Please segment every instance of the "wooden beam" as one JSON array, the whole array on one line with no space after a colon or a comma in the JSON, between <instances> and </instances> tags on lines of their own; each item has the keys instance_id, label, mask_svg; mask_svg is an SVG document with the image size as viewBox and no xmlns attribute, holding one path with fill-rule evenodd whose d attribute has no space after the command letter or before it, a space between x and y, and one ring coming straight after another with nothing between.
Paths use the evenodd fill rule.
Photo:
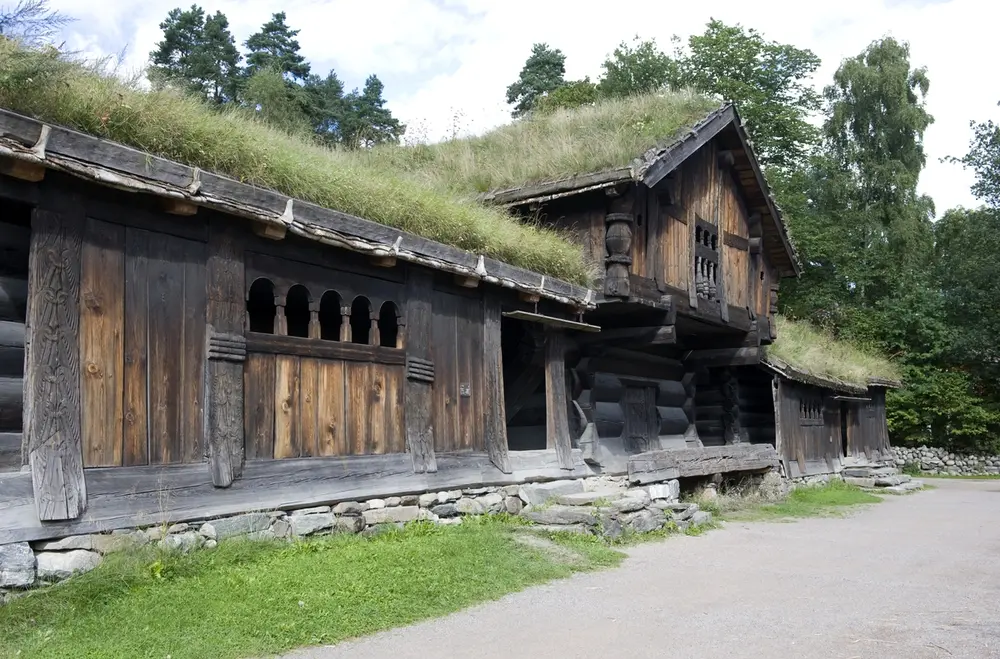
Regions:
<instances>
[{"instance_id":1,"label":"wooden beam","mask_svg":"<svg viewBox=\"0 0 1000 659\"><path fill-rule=\"evenodd\" d=\"M193 216L197 214L199 207L198 205L188 200L171 197L165 197L160 200L161 207L166 213L179 216Z\"/></svg>"},{"instance_id":2,"label":"wooden beam","mask_svg":"<svg viewBox=\"0 0 1000 659\"><path fill-rule=\"evenodd\" d=\"M80 359L79 310L83 211L80 207L78 216L69 217L43 209L34 209L32 218L30 290L33 294L29 306L26 342L29 346L27 370L28 392L28 452L36 514L41 521L71 520L81 516L87 505L87 491L83 468L80 396Z\"/></svg>"},{"instance_id":3,"label":"wooden beam","mask_svg":"<svg viewBox=\"0 0 1000 659\"><path fill-rule=\"evenodd\" d=\"M532 293L525 291L520 291L518 295L519 299L523 302L531 304L537 304L540 300L540 296L536 293Z\"/></svg>"},{"instance_id":4,"label":"wooden beam","mask_svg":"<svg viewBox=\"0 0 1000 659\"><path fill-rule=\"evenodd\" d=\"M635 455L630 458L628 464L629 481L638 484L645 484L679 478L706 476L731 472L761 471L778 467L778 454L770 444L736 444L732 445L701 448L665 450L652 451Z\"/></svg>"},{"instance_id":5,"label":"wooden beam","mask_svg":"<svg viewBox=\"0 0 1000 659\"><path fill-rule=\"evenodd\" d=\"M457 285L466 288L477 288L481 280L478 276L473 276L456 274L453 279Z\"/></svg>"},{"instance_id":6,"label":"wooden beam","mask_svg":"<svg viewBox=\"0 0 1000 659\"><path fill-rule=\"evenodd\" d=\"M397 257L393 254L382 254L380 255L374 255L369 258L369 262L376 267L391 268L397 264Z\"/></svg>"},{"instance_id":7,"label":"wooden beam","mask_svg":"<svg viewBox=\"0 0 1000 659\"><path fill-rule=\"evenodd\" d=\"M519 311L503 312L503 316L525 321L538 323L552 327L588 332L601 332L600 326L541 314L517 310Z\"/></svg>"},{"instance_id":8,"label":"wooden beam","mask_svg":"<svg viewBox=\"0 0 1000 659\"><path fill-rule=\"evenodd\" d=\"M207 270L207 315L209 348L207 356L205 398L207 425L206 429L209 464L213 486L228 487L242 475L244 464L244 388L243 363L246 354L244 293L245 285L244 251L236 227L215 215L209 226Z\"/></svg>"},{"instance_id":9,"label":"wooden beam","mask_svg":"<svg viewBox=\"0 0 1000 659\"><path fill-rule=\"evenodd\" d=\"M427 374L433 374L433 357L431 353L433 313L432 309L433 279L432 271L411 266L408 270L405 287L406 351L407 356L421 360L421 368L415 369L413 374L408 376L406 381L404 411L406 434L406 445L412 461L412 468L415 473L434 473L438 468L434 447L434 431L431 411L433 406L433 383L427 379Z\"/></svg>"},{"instance_id":10,"label":"wooden beam","mask_svg":"<svg viewBox=\"0 0 1000 659\"><path fill-rule=\"evenodd\" d=\"M488 295L485 300L484 309L484 334L483 349L484 371L484 430L486 446L491 462L503 473L511 473L504 401L503 371L501 341L501 310L500 301L496 295Z\"/></svg>"},{"instance_id":11,"label":"wooden beam","mask_svg":"<svg viewBox=\"0 0 1000 659\"><path fill-rule=\"evenodd\" d=\"M695 350L690 351L685 357L684 362L688 368L718 366L754 365L760 363L760 348L752 347L747 347Z\"/></svg>"},{"instance_id":12,"label":"wooden beam","mask_svg":"<svg viewBox=\"0 0 1000 659\"><path fill-rule=\"evenodd\" d=\"M641 180L649 187L653 188L665 177L684 161L735 120L735 114L731 108L726 108L713 114L700 124L696 126L679 142L669 148L646 169Z\"/></svg>"},{"instance_id":13,"label":"wooden beam","mask_svg":"<svg viewBox=\"0 0 1000 659\"><path fill-rule=\"evenodd\" d=\"M46 168L40 164L12 158L0 158L0 174L8 176L29 182L38 182L43 180L46 172Z\"/></svg>"},{"instance_id":14,"label":"wooden beam","mask_svg":"<svg viewBox=\"0 0 1000 659\"><path fill-rule=\"evenodd\" d=\"M545 335L545 380L546 402L546 448L555 449L559 459L560 466L564 469L572 470L573 466L568 418L569 404L567 394L565 364L566 338L561 330L547 328Z\"/></svg>"},{"instance_id":15,"label":"wooden beam","mask_svg":"<svg viewBox=\"0 0 1000 659\"><path fill-rule=\"evenodd\" d=\"M253 222L253 232L257 235L272 240L281 240L285 238L288 228L280 224L265 222Z\"/></svg>"},{"instance_id":16,"label":"wooden beam","mask_svg":"<svg viewBox=\"0 0 1000 659\"><path fill-rule=\"evenodd\" d=\"M602 329L600 333L582 337L578 342L588 344L610 342L647 345L675 345L677 338L674 324L663 326L652 326L606 329Z\"/></svg>"}]
</instances>

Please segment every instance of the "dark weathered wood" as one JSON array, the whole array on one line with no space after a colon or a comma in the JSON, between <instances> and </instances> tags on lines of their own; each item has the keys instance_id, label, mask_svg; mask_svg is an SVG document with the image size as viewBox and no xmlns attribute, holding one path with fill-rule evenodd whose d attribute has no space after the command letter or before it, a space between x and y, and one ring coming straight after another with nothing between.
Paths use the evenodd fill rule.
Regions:
<instances>
[{"instance_id":1,"label":"dark weathered wood","mask_svg":"<svg viewBox=\"0 0 1000 659\"><path fill-rule=\"evenodd\" d=\"M18 277L0 276L0 320L24 322L26 314L28 287L28 280Z\"/></svg>"},{"instance_id":2,"label":"dark weathered wood","mask_svg":"<svg viewBox=\"0 0 1000 659\"><path fill-rule=\"evenodd\" d=\"M417 473L434 473L437 469L434 448L434 431L432 415L433 401L433 363L431 354L433 313L432 308L433 280L430 272L410 266L407 270L405 311L406 323L406 336L405 347L407 357L424 363L412 362L425 368L421 371L423 378L407 377L404 396L406 445L411 457L413 471Z\"/></svg>"},{"instance_id":3,"label":"dark weathered wood","mask_svg":"<svg viewBox=\"0 0 1000 659\"><path fill-rule=\"evenodd\" d=\"M778 466L778 455L772 446L764 444L739 444L713 447L653 451L632 456L628 463L629 480L633 483L644 484L672 479L734 472L767 470Z\"/></svg>"},{"instance_id":4,"label":"dark weathered wood","mask_svg":"<svg viewBox=\"0 0 1000 659\"><path fill-rule=\"evenodd\" d=\"M504 400L505 418L508 423L513 420L542 384L545 377L545 370L540 357L526 364L518 376L504 391Z\"/></svg>"},{"instance_id":5,"label":"dark weathered wood","mask_svg":"<svg viewBox=\"0 0 1000 659\"><path fill-rule=\"evenodd\" d=\"M45 178L46 169L43 165L23 160L0 157L0 174L28 182L36 182L41 181Z\"/></svg>"},{"instance_id":6,"label":"dark weathered wood","mask_svg":"<svg viewBox=\"0 0 1000 659\"><path fill-rule=\"evenodd\" d=\"M244 335L245 322L244 293L245 289L243 250L234 227L213 218L210 225L206 272L207 286L206 320L208 325L209 350L205 384L207 415L204 444L207 448L209 464L213 484L218 487L227 487L242 474L244 459L244 375L241 360L245 358L246 351Z\"/></svg>"},{"instance_id":7,"label":"dark weathered wood","mask_svg":"<svg viewBox=\"0 0 1000 659\"><path fill-rule=\"evenodd\" d=\"M323 359L369 362L387 364L405 364L406 353L400 349L338 341L317 341L301 337L294 337L248 332L246 342L246 352L287 355Z\"/></svg>"},{"instance_id":8,"label":"dark weathered wood","mask_svg":"<svg viewBox=\"0 0 1000 659\"><path fill-rule=\"evenodd\" d=\"M724 234L723 244L738 250L747 251L750 249L750 242L748 238L726 231Z\"/></svg>"},{"instance_id":9,"label":"dark weathered wood","mask_svg":"<svg viewBox=\"0 0 1000 659\"><path fill-rule=\"evenodd\" d=\"M48 521L76 519L87 506L87 490L83 472L82 438L80 420L79 298L82 216L68 217L41 209L33 211L32 226L30 289L32 293L28 322L32 329L27 376L31 402L30 432L27 445L36 512L39 520Z\"/></svg>"},{"instance_id":10,"label":"dark weathered wood","mask_svg":"<svg viewBox=\"0 0 1000 659\"><path fill-rule=\"evenodd\" d=\"M410 457L403 454L367 456L248 461L242 478L228 488L214 488L203 465L182 465L92 469L87 472L91 496L88 514L76 522L40 524L33 510L30 475L25 473L0 474L0 544L53 538L139 526L208 519L251 511L289 509L427 492L591 476L596 473L583 462L581 450L572 450L573 470L561 470L555 451L537 450L511 453L512 472L507 475L494 467L485 453L439 454L439 472L432 474L414 474Z\"/></svg>"},{"instance_id":11,"label":"dark weathered wood","mask_svg":"<svg viewBox=\"0 0 1000 659\"><path fill-rule=\"evenodd\" d=\"M123 227L88 218L85 223L81 260L80 303L80 328L82 427L84 462L85 467L121 466L123 458L123 409L124 365L123 361L124 303L124 263L125 231Z\"/></svg>"},{"instance_id":12,"label":"dark weathered wood","mask_svg":"<svg viewBox=\"0 0 1000 659\"><path fill-rule=\"evenodd\" d=\"M501 347L501 307L499 299L494 296L487 296L484 309L483 336L484 390L482 394L484 405L484 429L486 448L492 462L501 472L510 473L511 469L508 446L503 380L503 363Z\"/></svg>"},{"instance_id":13,"label":"dark weathered wood","mask_svg":"<svg viewBox=\"0 0 1000 659\"><path fill-rule=\"evenodd\" d=\"M722 371L721 390L723 395L722 410L722 419L724 427L724 437L726 444L737 444L746 440L741 427L740 400L740 383L732 369L727 368Z\"/></svg>"},{"instance_id":14,"label":"dark weathered wood","mask_svg":"<svg viewBox=\"0 0 1000 659\"><path fill-rule=\"evenodd\" d=\"M599 334L595 334L589 342L612 342L624 344L645 345L674 345L677 340L675 328L672 324L664 326L651 326L605 329L601 330Z\"/></svg>"},{"instance_id":15,"label":"dark weathered wood","mask_svg":"<svg viewBox=\"0 0 1000 659\"><path fill-rule=\"evenodd\" d=\"M275 364L276 356L272 354L249 354L245 364L244 383L244 433L246 446L245 450L247 459L270 459L274 457L275 408ZM343 408L343 385L341 381L341 411Z\"/></svg>"},{"instance_id":16,"label":"dark weathered wood","mask_svg":"<svg viewBox=\"0 0 1000 659\"><path fill-rule=\"evenodd\" d=\"M706 349L689 351L685 357L684 363L691 368L698 367L753 365L760 363L760 347L740 347L735 348Z\"/></svg>"},{"instance_id":17,"label":"dark weathered wood","mask_svg":"<svg viewBox=\"0 0 1000 659\"><path fill-rule=\"evenodd\" d=\"M148 358L148 312L149 308L148 289L149 267L148 257L150 233L142 230L126 228L124 300L125 309L124 328L123 461L124 466L146 465L149 460L148 382L147 378Z\"/></svg>"},{"instance_id":18,"label":"dark weathered wood","mask_svg":"<svg viewBox=\"0 0 1000 659\"><path fill-rule=\"evenodd\" d=\"M482 196L484 202L502 205L521 205L526 203L552 199L570 193L576 193L586 190L597 189L632 180L631 168L626 167L573 177L567 179L510 189L494 191Z\"/></svg>"},{"instance_id":19,"label":"dark weathered wood","mask_svg":"<svg viewBox=\"0 0 1000 659\"><path fill-rule=\"evenodd\" d=\"M19 377L0 377L0 431L21 431L22 427L23 393L23 387L24 381Z\"/></svg>"},{"instance_id":20,"label":"dark weathered wood","mask_svg":"<svg viewBox=\"0 0 1000 659\"><path fill-rule=\"evenodd\" d=\"M545 380L546 402L546 447L556 449L562 469L572 469L571 441L568 418L569 402L567 395L565 365L566 338L560 330L550 329L545 332Z\"/></svg>"},{"instance_id":21,"label":"dark weathered wood","mask_svg":"<svg viewBox=\"0 0 1000 659\"><path fill-rule=\"evenodd\" d=\"M649 450L651 442L658 436L659 432L655 402L655 388L646 386L627 386L624 391L622 406L624 427L622 434L625 450L629 453L639 453Z\"/></svg>"}]
</instances>

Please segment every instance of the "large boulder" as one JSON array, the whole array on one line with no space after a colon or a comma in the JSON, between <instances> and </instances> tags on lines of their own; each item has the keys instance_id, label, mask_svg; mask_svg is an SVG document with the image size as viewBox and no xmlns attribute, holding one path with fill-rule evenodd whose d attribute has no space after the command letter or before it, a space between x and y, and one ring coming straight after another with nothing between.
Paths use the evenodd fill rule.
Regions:
<instances>
[{"instance_id":1,"label":"large boulder","mask_svg":"<svg viewBox=\"0 0 1000 659\"><path fill-rule=\"evenodd\" d=\"M290 522L292 535L299 537L311 535L331 529L334 525L336 520L335 516L331 513L318 513L320 514L298 515L293 515L289 518Z\"/></svg>"},{"instance_id":2,"label":"large boulder","mask_svg":"<svg viewBox=\"0 0 1000 659\"><path fill-rule=\"evenodd\" d=\"M90 571L99 565L101 561L100 555L95 552L80 549L63 552L41 552L36 555L38 578L45 581L55 581L68 578L74 574Z\"/></svg>"},{"instance_id":3,"label":"large boulder","mask_svg":"<svg viewBox=\"0 0 1000 659\"><path fill-rule=\"evenodd\" d=\"M272 518L266 513L249 513L228 518L213 520L212 522L216 535L215 539L220 540L235 536L261 532L269 527Z\"/></svg>"},{"instance_id":4,"label":"large boulder","mask_svg":"<svg viewBox=\"0 0 1000 659\"><path fill-rule=\"evenodd\" d=\"M522 512L522 516L537 524L550 525L566 525L577 524L596 525L598 521L594 509L587 507L554 505L549 507L532 510L526 510Z\"/></svg>"},{"instance_id":5,"label":"large boulder","mask_svg":"<svg viewBox=\"0 0 1000 659\"><path fill-rule=\"evenodd\" d=\"M28 543L23 542L0 545L0 588L23 588L34 584L36 573L36 559Z\"/></svg>"}]
</instances>

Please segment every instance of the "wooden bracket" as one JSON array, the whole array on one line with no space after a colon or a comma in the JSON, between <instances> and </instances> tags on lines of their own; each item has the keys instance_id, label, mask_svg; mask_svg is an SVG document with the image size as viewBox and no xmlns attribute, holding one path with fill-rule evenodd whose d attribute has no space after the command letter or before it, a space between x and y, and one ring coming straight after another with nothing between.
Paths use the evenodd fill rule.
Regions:
<instances>
[{"instance_id":1,"label":"wooden bracket","mask_svg":"<svg viewBox=\"0 0 1000 659\"><path fill-rule=\"evenodd\" d=\"M381 255L374 255L369 258L370 263L377 267L391 268L395 266L397 262L397 257L393 254L385 254Z\"/></svg>"},{"instance_id":2,"label":"wooden bracket","mask_svg":"<svg viewBox=\"0 0 1000 659\"><path fill-rule=\"evenodd\" d=\"M282 240L286 236L287 230L286 226L273 223L253 222L253 230L256 235L273 240Z\"/></svg>"},{"instance_id":3,"label":"wooden bracket","mask_svg":"<svg viewBox=\"0 0 1000 659\"><path fill-rule=\"evenodd\" d=\"M188 200L176 198L161 198L161 207L166 213L181 216L192 216L198 213L198 205Z\"/></svg>"},{"instance_id":4,"label":"wooden bracket","mask_svg":"<svg viewBox=\"0 0 1000 659\"><path fill-rule=\"evenodd\" d=\"M473 276L456 274L454 278L457 285L466 288L477 288L481 280L479 276Z\"/></svg>"},{"instance_id":5,"label":"wooden bracket","mask_svg":"<svg viewBox=\"0 0 1000 659\"><path fill-rule=\"evenodd\" d=\"M46 169L43 165L18 159L8 158L0 158L0 174L10 176L28 182L38 182L44 180Z\"/></svg>"},{"instance_id":6,"label":"wooden bracket","mask_svg":"<svg viewBox=\"0 0 1000 659\"><path fill-rule=\"evenodd\" d=\"M521 301L532 304L537 304L540 300L540 295L536 293L532 293L527 291L519 291L518 296Z\"/></svg>"}]
</instances>

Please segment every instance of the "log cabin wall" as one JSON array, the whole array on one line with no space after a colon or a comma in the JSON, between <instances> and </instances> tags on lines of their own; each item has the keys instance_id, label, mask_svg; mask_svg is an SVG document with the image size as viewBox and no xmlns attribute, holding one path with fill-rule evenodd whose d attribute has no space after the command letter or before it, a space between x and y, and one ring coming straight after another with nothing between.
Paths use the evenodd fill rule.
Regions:
<instances>
[{"instance_id":1,"label":"log cabin wall","mask_svg":"<svg viewBox=\"0 0 1000 659\"><path fill-rule=\"evenodd\" d=\"M602 449L614 455L629 455L657 449L701 447L695 424L695 373L685 371L681 362L670 358L616 349L583 356L571 371L571 397L583 419L577 420L578 428L593 422Z\"/></svg>"},{"instance_id":2,"label":"log cabin wall","mask_svg":"<svg viewBox=\"0 0 1000 659\"><path fill-rule=\"evenodd\" d=\"M29 266L31 208L25 205L0 201L0 471L18 471L23 463L21 454L23 414L23 384L25 357L24 344Z\"/></svg>"},{"instance_id":3,"label":"log cabin wall","mask_svg":"<svg viewBox=\"0 0 1000 659\"><path fill-rule=\"evenodd\" d=\"M698 371L696 396L697 424L699 437L705 446L717 446L736 443L775 444L775 419L771 376L757 368L745 367L705 368Z\"/></svg>"},{"instance_id":4,"label":"log cabin wall","mask_svg":"<svg viewBox=\"0 0 1000 659\"><path fill-rule=\"evenodd\" d=\"M834 399L834 394L829 390L776 377L774 395L777 423L777 450L785 465L788 477L796 477L835 472L842 455L841 432L841 402Z\"/></svg>"}]
</instances>

